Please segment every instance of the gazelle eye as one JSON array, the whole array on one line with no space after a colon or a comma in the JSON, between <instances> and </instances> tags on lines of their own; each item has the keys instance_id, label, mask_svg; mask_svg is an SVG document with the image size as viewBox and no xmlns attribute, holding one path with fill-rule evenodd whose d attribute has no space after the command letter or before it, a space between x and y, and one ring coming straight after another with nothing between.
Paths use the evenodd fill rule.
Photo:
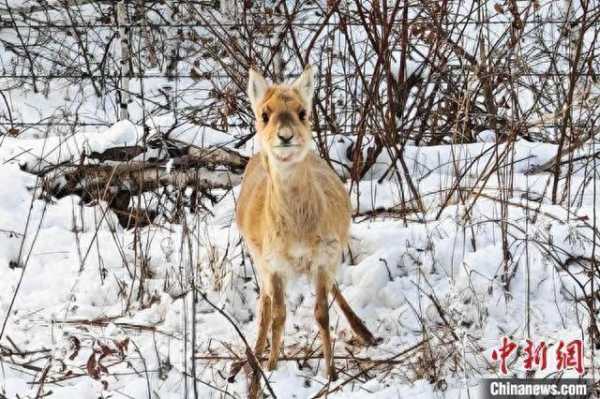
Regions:
<instances>
[{"instance_id":1,"label":"gazelle eye","mask_svg":"<svg viewBox=\"0 0 600 399\"><path fill-rule=\"evenodd\" d=\"M300 110L302 111L299 111L298 115L300 120L303 121L306 119L306 111L304 110Z\"/></svg>"},{"instance_id":2,"label":"gazelle eye","mask_svg":"<svg viewBox=\"0 0 600 399\"><path fill-rule=\"evenodd\" d=\"M269 119L269 117L267 113L265 112L263 112L261 116L262 118L262 120L265 124L268 123Z\"/></svg>"}]
</instances>

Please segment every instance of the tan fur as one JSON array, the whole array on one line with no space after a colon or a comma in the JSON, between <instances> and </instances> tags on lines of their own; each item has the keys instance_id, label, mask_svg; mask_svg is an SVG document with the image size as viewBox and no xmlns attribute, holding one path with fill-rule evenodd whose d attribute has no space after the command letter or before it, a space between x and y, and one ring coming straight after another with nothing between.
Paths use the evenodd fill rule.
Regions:
<instances>
[{"instance_id":1,"label":"tan fur","mask_svg":"<svg viewBox=\"0 0 600 399\"><path fill-rule=\"evenodd\" d=\"M343 184L327 164L313 153L309 153L304 160L294 166L295 170L288 175L281 176L265 161L261 162L262 154L255 155L249 162L244 177L237 208L237 222L259 267L274 268L257 261L267 256L280 256L292 266L294 270L278 270L285 274L292 272L306 273L311 271L308 259L294 258L293 247L306 246L309 255L319 246L335 241L336 246L342 248L347 244L350 215L348 197ZM331 267L330 274L334 274L338 265L325 265Z\"/></svg>"},{"instance_id":2,"label":"tan fur","mask_svg":"<svg viewBox=\"0 0 600 399\"><path fill-rule=\"evenodd\" d=\"M259 329L255 353L259 358L266 347L267 327L272 327L271 352L268 363L270 369L275 369L282 344L285 319L285 283L287 279L303 274L309 275L315 284L317 296L315 307L315 316L319 327L327 371L330 378L335 378L329 329L328 294L332 293L355 331L368 344L374 344L374 338L351 309L334 285L335 273L341 261L342 251L347 245L351 216L349 198L344 186L332 169L310 149L311 140L310 115L312 101L313 73L309 67L294 84L269 86L257 72L250 72L249 94L255 114L258 136L262 146L260 153L253 156L246 167L236 211L236 221L255 262L262 285L259 303Z\"/></svg>"}]
</instances>

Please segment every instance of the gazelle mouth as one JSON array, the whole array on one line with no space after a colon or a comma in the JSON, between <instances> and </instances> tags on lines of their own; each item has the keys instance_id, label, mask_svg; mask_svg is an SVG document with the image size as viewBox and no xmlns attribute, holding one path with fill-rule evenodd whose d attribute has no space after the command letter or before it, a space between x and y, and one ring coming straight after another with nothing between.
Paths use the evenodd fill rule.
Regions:
<instances>
[{"instance_id":1,"label":"gazelle mouth","mask_svg":"<svg viewBox=\"0 0 600 399\"><path fill-rule=\"evenodd\" d=\"M271 152L274 157L277 161L285 163L292 162L302 157L303 151L303 145L299 143L289 143L287 144L283 144L273 145L271 148Z\"/></svg>"},{"instance_id":2,"label":"gazelle mouth","mask_svg":"<svg viewBox=\"0 0 600 399\"><path fill-rule=\"evenodd\" d=\"M293 157L293 155L282 156L276 155L277 160L281 162L286 162L290 161Z\"/></svg>"},{"instance_id":3,"label":"gazelle mouth","mask_svg":"<svg viewBox=\"0 0 600 399\"><path fill-rule=\"evenodd\" d=\"M281 162L288 162L295 158L298 154L298 151L294 150L290 151L291 150L285 151L282 149L286 148L290 148L288 147L277 147L282 151L275 151L273 154L276 159Z\"/></svg>"}]
</instances>

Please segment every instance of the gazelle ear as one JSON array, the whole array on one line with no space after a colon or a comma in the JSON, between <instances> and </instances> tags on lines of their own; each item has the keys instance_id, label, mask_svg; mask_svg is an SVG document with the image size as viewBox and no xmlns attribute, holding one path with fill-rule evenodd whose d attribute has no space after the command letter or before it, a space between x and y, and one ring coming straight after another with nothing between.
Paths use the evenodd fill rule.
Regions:
<instances>
[{"instance_id":1,"label":"gazelle ear","mask_svg":"<svg viewBox=\"0 0 600 399\"><path fill-rule=\"evenodd\" d=\"M264 97L268 89L268 84L264 77L258 72L253 69L249 69L248 94L249 98L253 111L257 112L256 111L257 107L259 103Z\"/></svg>"},{"instance_id":2,"label":"gazelle ear","mask_svg":"<svg viewBox=\"0 0 600 399\"><path fill-rule=\"evenodd\" d=\"M315 70L313 66L307 65L302 73L296 80L292 85L293 89L297 90L303 100L307 106L309 111L312 109L312 103L314 92L314 86Z\"/></svg>"}]
</instances>

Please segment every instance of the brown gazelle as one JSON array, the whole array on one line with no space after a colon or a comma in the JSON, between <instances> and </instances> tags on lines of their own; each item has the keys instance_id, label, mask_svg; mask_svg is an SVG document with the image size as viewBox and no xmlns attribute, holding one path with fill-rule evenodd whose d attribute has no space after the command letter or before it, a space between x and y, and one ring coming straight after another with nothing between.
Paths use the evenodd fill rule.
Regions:
<instances>
[{"instance_id":1,"label":"brown gazelle","mask_svg":"<svg viewBox=\"0 0 600 399\"><path fill-rule=\"evenodd\" d=\"M282 344L286 316L285 289L287 280L305 274L314 282L316 289L315 317L318 325L327 373L330 379L336 378L329 327L328 293L330 293L348 320L352 329L365 344L370 345L376 343L373 336L353 311L336 286L335 275L348 240L351 219L349 197L343 184L327 163L311 150L311 113L314 90L314 70L310 65L292 85L269 85L262 75L253 70L249 72L248 94L256 119L256 125L261 151L250 159L245 171L236 211L236 220L258 271L261 287L258 309L258 333L255 350L259 359L267 345L267 333L271 330L271 350L267 366L271 370L276 367Z\"/></svg>"}]
</instances>

